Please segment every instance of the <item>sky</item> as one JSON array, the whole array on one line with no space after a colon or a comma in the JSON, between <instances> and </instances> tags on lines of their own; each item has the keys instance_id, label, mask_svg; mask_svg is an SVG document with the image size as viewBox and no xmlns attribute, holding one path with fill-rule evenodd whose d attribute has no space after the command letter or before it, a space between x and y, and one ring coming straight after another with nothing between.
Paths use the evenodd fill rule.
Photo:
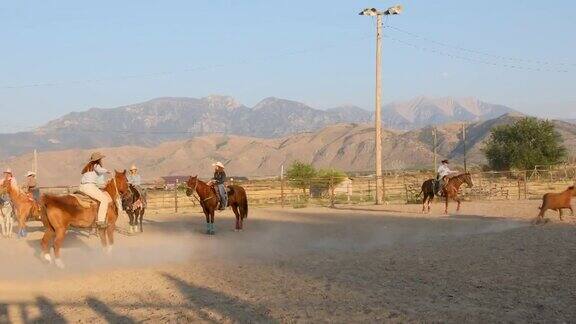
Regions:
<instances>
[{"instance_id":1,"label":"sky","mask_svg":"<svg viewBox=\"0 0 576 324\"><path fill-rule=\"evenodd\" d=\"M0 132L25 131L72 111L81 111L93 107L114 107L166 96L202 97L212 94L230 95L249 107L270 96L300 101L322 109L350 103L371 110L374 104L374 78L375 24L373 18L357 15L365 7L386 8L401 2L405 12L386 20L383 43L383 102L406 100L419 95L464 97L473 96L485 101L506 105L529 114L547 117L576 118L576 44L574 40L576 1L441 1L417 0L379 1L217 0L175 1L127 0L120 1L4 0L0 4Z\"/></svg>"}]
</instances>

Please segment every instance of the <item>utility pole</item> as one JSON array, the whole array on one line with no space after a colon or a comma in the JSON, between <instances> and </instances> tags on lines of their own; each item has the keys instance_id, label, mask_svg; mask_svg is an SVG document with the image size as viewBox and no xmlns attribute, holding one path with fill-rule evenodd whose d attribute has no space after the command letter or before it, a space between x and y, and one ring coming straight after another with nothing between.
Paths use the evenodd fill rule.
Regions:
<instances>
[{"instance_id":1,"label":"utility pole","mask_svg":"<svg viewBox=\"0 0 576 324\"><path fill-rule=\"evenodd\" d=\"M376 205L382 204L383 196L383 185L381 181L383 181L382 172L382 142L381 111L381 58L382 36L382 16L387 15L398 15L402 10L402 6L397 5L384 11L380 11L375 8L367 8L360 12L360 15L371 16L376 16L376 63L375 106L375 172L376 176L375 187L375 201Z\"/></svg>"},{"instance_id":2,"label":"utility pole","mask_svg":"<svg viewBox=\"0 0 576 324\"><path fill-rule=\"evenodd\" d=\"M376 179L375 183L376 199L375 201L377 205L382 204L382 186L380 182L382 179L382 134L381 123L382 119L381 114L381 66L382 28L382 15L376 15L377 22L376 53L376 73L375 106L375 155Z\"/></svg>"},{"instance_id":3,"label":"utility pole","mask_svg":"<svg viewBox=\"0 0 576 324\"><path fill-rule=\"evenodd\" d=\"M436 127L432 127L433 143L433 149L434 167L434 171L435 173L438 168L437 165L437 131Z\"/></svg>"},{"instance_id":4,"label":"utility pole","mask_svg":"<svg viewBox=\"0 0 576 324\"><path fill-rule=\"evenodd\" d=\"M467 158L466 153L467 155L466 140L466 125L464 122L462 125L462 134L463 146L463 150L464 156L463 154L464 171L467 172Z\"/></svg>"},{"instance_id":5,"label":"utility pole","mask_svg":"<svg viewBox=\"0 0 576 324\"><path fill-rule=\"evenodd\" d=\"M33 170L36 175L36 178L38 178L38 158L37 151L38 150L34 149L33 156Z\"/></svg>"}]
</instances>

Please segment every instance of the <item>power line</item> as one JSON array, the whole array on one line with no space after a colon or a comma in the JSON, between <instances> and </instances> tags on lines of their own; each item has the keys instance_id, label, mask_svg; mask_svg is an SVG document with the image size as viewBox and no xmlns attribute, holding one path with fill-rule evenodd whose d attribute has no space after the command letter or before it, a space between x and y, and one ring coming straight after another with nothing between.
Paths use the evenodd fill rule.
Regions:
<instances>
[{"instance_id":1,"label":"power line","mask_svg":"<svg viewBox=\"0 0 576 324\"><path fill-rule=\"evenodd\" d=\"M163 71L137 74L113 76L105 78L68 81L41 82L19 85L14 85L0 86L0 89L19 89L43 87L53 87L69 85L78 85L100 83L111 81L117 81L133 79L155 78L185 73L223 68L237 65L241 65L258 62L268 61L279 58L306 54L316 52L348 44L342 43L332 43L312 48L292 50L288 50L272 55L254 58L255 57L247 57L228 64L217 64L185 68L177 71ZM350 40L353 42L362 41L371 36L367 35L363 35Z\"/></svg>"},{"instance_id":2,"label":"power line","mask_svg":"<svg viewBox=\"0 0 576 324\"><path fill-rule=\"evenodd\" d=\"M534 67L530 67L519 65L503 63L496 62L484 60L483 59L473 58L457 54L453 54L448 52L422 46L409 42L384 34L384 37L396 42L419 50L436 54L448 57L454 59L456 59L474 63L478 63L488 65L513 69L530 71L543 72L547 72L566 73L570 71L564 69L542 68Z\"/></svg>"},{"instance_id":3,"label":"power line","mask_svg":"<svg viewBox=\"0 0 576 324\"><path fill-rule=\"evenodd\" d=\"M435 44L440 46L474 54L491 57L500 60L515 61L523 63L543 65L575 66L576 66L576 63L554 62L542 60L537 60L514 57L509 56L495 55L484 51L473 49L452 45L442 42L425 37L417 34L391 25L387 25L386 28L391 29L404 34Z\"/></svg>"}]
</instances>

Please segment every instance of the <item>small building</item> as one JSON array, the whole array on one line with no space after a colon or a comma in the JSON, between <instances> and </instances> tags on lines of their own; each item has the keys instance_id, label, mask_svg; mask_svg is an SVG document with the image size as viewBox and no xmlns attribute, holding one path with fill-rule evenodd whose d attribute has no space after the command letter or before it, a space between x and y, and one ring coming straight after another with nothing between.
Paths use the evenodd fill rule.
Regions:
<instances>
[{"instance_id":1,"label":"small building","mask_svg":"<svg viewBox=\"0 0 576 324\"><path fill-rule=\"evenodd\" d=\"M166 189L172 189L176 187L177 185L186 183L190 176L175 175L173 176L164 176L160 178L163 182L163 187Z\"/></svg>"}]
</instances>

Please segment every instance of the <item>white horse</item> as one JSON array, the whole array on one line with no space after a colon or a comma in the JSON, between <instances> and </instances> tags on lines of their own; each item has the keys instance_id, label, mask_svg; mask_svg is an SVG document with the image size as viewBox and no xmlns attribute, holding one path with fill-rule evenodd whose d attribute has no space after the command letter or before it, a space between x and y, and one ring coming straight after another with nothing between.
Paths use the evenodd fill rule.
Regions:
<instances>
[{"instance_id":1,"label":"white horse","mask_svg":"<svg viewBox=\"0 0 576 324\"><path fill-rule=\"evenodd\" d=\"M0 225L3 237L12 237L13 232L14 212L11 203L8 201L0 201Z\"/></svg>"}]
</instances>

